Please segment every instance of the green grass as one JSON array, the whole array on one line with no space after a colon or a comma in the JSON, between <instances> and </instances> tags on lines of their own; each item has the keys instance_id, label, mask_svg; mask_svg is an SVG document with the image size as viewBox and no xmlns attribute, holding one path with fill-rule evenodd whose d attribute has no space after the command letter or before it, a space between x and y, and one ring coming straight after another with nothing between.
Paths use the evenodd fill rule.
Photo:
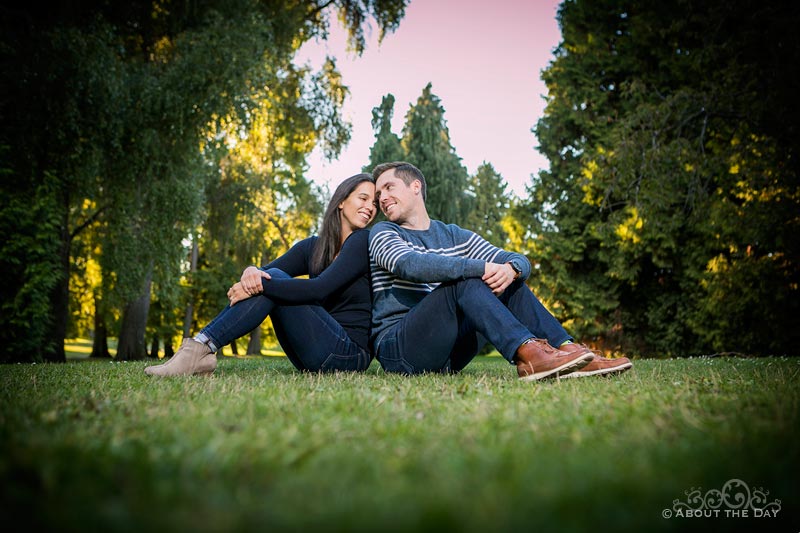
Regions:
<instances>
[{"instance_id":1,"label":"green grass","mask_svg":"<svg viewBox=\"0 0 800 533\"><path fill-rule=\"evenodd\" d=\"M265 531L280 530L405 531L660 531L760 529L797 531L799 522L800 359L701 359L636 361L634 370L616 378L573 380L532 384L517 381L511 366L498 357L480 357L461 374L406 377L384 374L375 362L365 375L317 375L296 373L285 358L225 359L211 378L152 379L141 372L147 362L73 361L67 364L0 365L0 516L21 518L30 529L137 531ZM719 490L734 477L769 492L768 500L782 500L778 519L664 519L661 514L694 487Z\"/></svg>"}]
</instances>

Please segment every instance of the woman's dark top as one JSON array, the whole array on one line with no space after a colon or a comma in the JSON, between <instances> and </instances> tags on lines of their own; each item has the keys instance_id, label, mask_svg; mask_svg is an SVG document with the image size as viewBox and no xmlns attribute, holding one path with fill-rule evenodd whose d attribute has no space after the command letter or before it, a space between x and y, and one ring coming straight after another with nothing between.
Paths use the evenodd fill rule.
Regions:
<instances>
[{"instance_id":1,"label":"woman's dark top","mask_svg":"<svg viewBox=\"0 0 800 533\"><path fill-rule=\"evenodd\" d=\"M318 237L314 236L298 242L285 254L260 269L276 268L293 277L309 274L309 279L283 279L261 280L264 290L262 294L281 304L320 304L347 332L350 339L369 352L369 340L371 317L371 299L370 276L368 248L369 230L364 229L354 231L345 241L338 255L328 267L316 276L310 273L310 265L314 247Z\"/></svg>"}]
</instances>

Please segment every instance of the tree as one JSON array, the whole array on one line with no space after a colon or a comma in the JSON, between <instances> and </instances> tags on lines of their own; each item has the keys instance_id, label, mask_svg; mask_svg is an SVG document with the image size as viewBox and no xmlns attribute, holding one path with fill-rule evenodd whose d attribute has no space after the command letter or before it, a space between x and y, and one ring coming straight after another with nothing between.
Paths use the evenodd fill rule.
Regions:
<instances>
[{"instance_id":1,"label":"tree","mask_svg":"<svg viewBox=\"0 0 800 533\"><path fill-rule=\"evenodd\" d=\"M507 243L507 233L503 225L503 219L510 207L510 196L507 190L507 184L490 163L484 161L478 168L476 174L470 177L469 186L469 191L472 196L466 222L466 227L476 232L498 247L504 247Z\"/></svg>"},{"instance_id":2,"label":"tree","mask_svg":"<svg viewBox=\"0 0 800 533\"><path fill-rule=\"evenodd\" d=\"M464 226L468 207L464 198L467 187L467 172L450 141L449 133L444 116L444 109L439 98L432 93L432 86L429 82L415 104L411 106L406 115L403 131L402 145L406 155L406 160L419 168L426 177L427 187L427 208L432 217Z\"/></svg>"},{"instance_id":3,"label":"tree","mask_svg":"<svg viewBox=\"0 0 800 533\"><path fill-rule=\"evenodd\" d=\"M66 24L54 27L52 17L59 12L26 5L3 20L1 61L7 76L4 80L4 98L0 103L4 123L0 145L9 147L3 154L7 175L2 184L0 223L11 237L4 247L0 267L7 282L3 302L5 326L1 335L2 360L63 360L63 340L67 331L70 263L73 241L105 212L105 207L97 200L105 159L120 131L120 121L116 106L124 88L108 27L93 21L86 22L91 31L81 32Z\"/></svg>"},{"instance_id":4,"label":"tree","mask_svg":"<svg viewBox=\"0 0 800 533\"><path fill-rule=\"evenodd\" d=\"M376 166L381 163L404 160L406 155L399 137L392 132L392 120L394 112L395 97L390 93L383 97L381 104L372 110L372 125L376 140L370 150L370 163L362 168L363 172L370 172Z\"/></svg>"},{"instance_id":5,"label":"tree","mask_svg":"<svg viewBox=\"0 0 800 533\"><path fill-rule=\"evenodd\" d=\"M323 125L336 123L336 118L321 118L317 116L324 107L316 100L302 100L297 86L303 79L302 72L295 72L274 85L249 115L246 136L237 135L243 125L236 121L226 121L219 125L220 129L207 135L209 141L221 136L231 141L219 163L219 180L210 186L207 202L208 216L202 227L202 242L198 272L193 281L199 295L198 318L203 322L210 320L228 303L225 297L227 289L240 275L246 265L263 264L283 253L297 240L307 236L315 225L321 206L317 193L303 176L305 159L329 127ZM335 153L342 147L330 144L330 149ZM340 110L341 100L335 108ZM317 79L317 87L323 84Z\"/></svg>"},{"instance_id":6,"label":"tree","mask_svg":"<svg viewBox=\"0 0 800 533\"><path fill-rule=\"evenodd\" d=\"M188 1L171 2L167 10L160 2L138 1L121 3L89 2L44 7L34 2L3 11L1 47L5 89L0 111L5 125L0 142L7 179L3 181L0 226L16 238L3 247L2 272L9 282L3 296L3 358L64 360L63 343L68 317L70 259L75 237L96 222L103 224L102 258L104 282L110 289L106 303L134 311L131 303L147 293L148 278L157 281L158 272L172 272L180 257L180 241L197 222L209 173L198 148L209 123L235 109L246 114L245 102L254 89L266 88L288 65L302 41L326 33L330 10L336 10L349 29L351 45L357 52L364 48L363 32L369 16L375 16L382 36L397 27L407 2L400 0L351 0L308 2L238 0L201 3ZM340 94L324 93L331 89L341 91L341 84L310 84L304 95L323 106L319 118L335 120ZM334 146L347 141L339 124L322 122L323 146ZM146 306L137 306L136 318L122 321L143 332ZM139 340L130 351L123 344L121 357L140 357ZM333 80L337 74L328 64L321 76Z\"/></svg>"},{"instance_id":7,"label":"tree","mask_svg":"<svg viewBox=\"0 0 800 533\"><path fill-rule=\"evenodd\" d=\"M550 171L541 174L531 187L530 209L534 212L543 290L559 302L560 318L571 320L577 333L595 335L622 348L648 354L674 355L718 351L782 353L797 340L797 298L798 277L797 209L799 204L797 110L789 88L798 86L789 73L800 55L800 47L788 28L798 19L798 7L745 0L704 2L675 0L666 2L566 2L558 10L563 39L549 68L542 74L550 90L545 116L535 128L543 151L550 159Z\"/></svg>"}]
</instances>

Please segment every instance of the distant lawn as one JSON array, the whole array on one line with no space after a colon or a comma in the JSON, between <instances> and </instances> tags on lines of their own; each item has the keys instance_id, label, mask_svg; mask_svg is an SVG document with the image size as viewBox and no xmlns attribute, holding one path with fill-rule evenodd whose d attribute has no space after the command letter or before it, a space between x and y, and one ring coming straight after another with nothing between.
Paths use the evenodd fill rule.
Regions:
<instances>
[{"instance_id":1,"label":"distant lawn","mask_svg":"<svg viewBox=\"0 0 800 533\"><path fill-rule=\"evenodd\" d=\"M92 340L88 339L76 338L78 339L69 339L65 341L65 352L68 360L73 360L86 359L91 355L92 349ZM278 344L271 346L262 346L261 355L268 356L286 356ZM108 338L109 352L112 357L116 356L117 340L113 338ZM232 356L230 345L223 347L223 355ZM159 353L159 357L163 359L164 355L164 348L162 344ZM172 349L177 350L180 344L176 342ZM244 344L241 348L243 351L246 347ZM148 352L151 346L147 346Z\"/></svg>"},{"instance_id":2,"label":"distant lawn","mask_svg":"<svg viewBox=\"0 0 800 533\"><path fill-rule=\"evenodd\" d=\"M24 524L26 530L179 531L265 531L298 530L377 531L607 531L764 530L797 532L800 525L800 358L637 360L634 370L620 377L529 384L515 380L512 367L498 357L482 357L459 375L394 376L383 373L375 362L365 375L313 375L296 373L285 358L225 358L212 378L152 379L141 372L148 362L73 361L66 364L0 365L0 511L6 522ZM768 502L780 501L778 518L662 518L695 487L703 497L734 479L742 480L750 492L763 488Z\"/></svg>"}]
</instances>

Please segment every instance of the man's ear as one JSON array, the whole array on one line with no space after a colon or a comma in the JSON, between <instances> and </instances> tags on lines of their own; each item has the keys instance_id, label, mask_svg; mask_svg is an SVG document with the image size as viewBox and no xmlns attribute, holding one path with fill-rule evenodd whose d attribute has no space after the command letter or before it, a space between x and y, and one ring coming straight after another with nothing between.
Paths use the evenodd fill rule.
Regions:
<instances>
[{"instance_id":1,"label":"man's ear","mask_svg":"<svg viewBox=\"0 0 800 533\"><path fill-rule=\"evenodd\" d=\"M412 187L415 194L419 194L421 190L421 183L417 178L412 184L413 187Z\"/></svg>"}]
</instances>

